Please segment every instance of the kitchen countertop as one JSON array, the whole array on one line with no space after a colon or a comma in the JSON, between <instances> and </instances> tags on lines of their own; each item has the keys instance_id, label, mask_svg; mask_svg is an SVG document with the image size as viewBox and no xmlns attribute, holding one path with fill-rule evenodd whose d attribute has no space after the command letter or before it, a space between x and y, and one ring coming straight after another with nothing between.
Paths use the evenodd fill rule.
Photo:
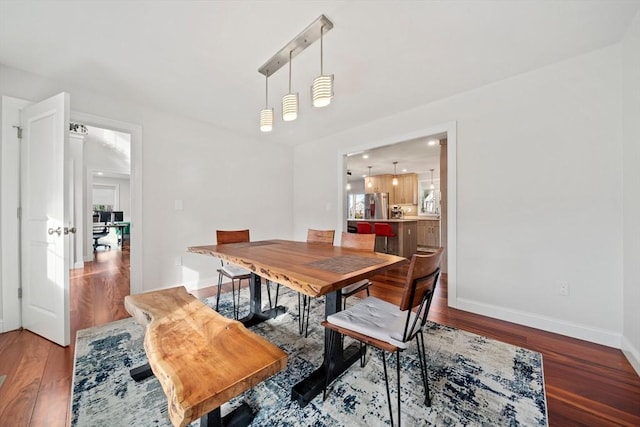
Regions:
<instances>
[{"instance_id":1,"label":"kitchen countertop","mask_svg":"<svg viewBox=\"0 0 640 427\"><path fill-rule=\"evenodd\" d=\"M440 216L438 215L429 216L425 215L426 216L405 216L404 219L421 220L430 220L435 221L440 220Z\"/></svg>"},{"instance_id":2,"label":"kitchen countertop","mask_svg":"<svg viewBox=\"0 0 640 427\"><path fill-rule=\"evenodd\" d=\"M412 218L392 219L349 219L346 221L365 222L386 222L395 223L410 222L414 222L418 220L417 216L416 218Z\"/></svg>"}]
</instances>

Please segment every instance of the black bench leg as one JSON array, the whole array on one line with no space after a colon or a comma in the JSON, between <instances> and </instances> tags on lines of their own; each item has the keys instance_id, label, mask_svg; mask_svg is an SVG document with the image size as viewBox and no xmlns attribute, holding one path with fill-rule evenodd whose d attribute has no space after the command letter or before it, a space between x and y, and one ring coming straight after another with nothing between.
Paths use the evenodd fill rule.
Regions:
<instances>
[{"instance_id":1,"label":"black bench leg","mask_svg":"<svg viewBox=\"0 0 640 427\"><path fill-rule=\"evenodd\" d=\"M243 402L241 405L223 418L221 416L220 406L217 408L200 418L200 423L201 427L244 427L249 426L254 417L254 415L249 405Z\"/></svg>"},{"instance_id":2,"label":"black bench leg","mask_svg":"<svg viewBox=\"0 0 640 427\"><path fill-rule=\"evenodd\" d=\"M137 382L139 382L145 379L154 375L151 369L149 364L148 363L137 367L130 370L130 374L132 378L133 379Z\"/></svg>"}]
</instances>

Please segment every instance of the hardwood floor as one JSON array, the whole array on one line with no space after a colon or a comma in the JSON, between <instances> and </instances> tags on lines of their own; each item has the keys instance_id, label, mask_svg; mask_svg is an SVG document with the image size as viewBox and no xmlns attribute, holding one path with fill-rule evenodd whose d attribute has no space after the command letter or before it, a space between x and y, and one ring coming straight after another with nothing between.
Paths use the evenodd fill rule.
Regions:
<instances>
[{"instance_id":1,"label":"hardwood floor","mask_svg":"<svg viewBox=\"0 0 640 427\"><path fill-rule=\"evenodd\" d=\"M543 353L549 421L550 426L640 426L640 378L619 350L453 309L446 307L447 292L446 279L441 281L430 312L430 320L462 329ZM62 348L26 330L21 330L0 334L0 375L8 375L0 390L0 426L64 426L69 424L68 412L73 364L74 345ZM123 251L98 252L95 261L85 264L85 269L72 271L70 287L72 338L77 330L128 317L123 305L123 298L129 292L129 254L126 245ZM375 278L371 291L373 295L395 302L399 301L403 269L391 271ZM215 286L194 292L197 297L212 296L216 290Z\"/></svg>"}]
</instances>

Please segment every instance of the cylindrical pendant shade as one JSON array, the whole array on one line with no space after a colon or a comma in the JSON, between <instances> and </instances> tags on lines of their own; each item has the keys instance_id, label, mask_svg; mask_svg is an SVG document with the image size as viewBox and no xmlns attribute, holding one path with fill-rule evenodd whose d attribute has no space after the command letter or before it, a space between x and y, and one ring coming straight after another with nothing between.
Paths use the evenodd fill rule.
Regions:
<instances>
[{"instance_id":1,"label":"cylindrical pendant shade","mask_svg":"<svg viewBox=\"0 0 640 427\"><path fill-rule=\"evenodd\" d=\"M263 132L267 132L272 131L273 127L273 109L263 109L260 113L260 130Z\"/></svg>"},{"instance_id":2,"label":"cylindrical pendant shade","mask_svg":"<svg viewBox=\"0 0 640 427\"><path fill-rule=\"evenodd\" d=\"M314 107L323 107L329 105L334 94L333 91L333 83L334 75L322 75L314 79L312 86L312 102Z\"/></svg>"},{"instance_id":3,"label":"cylindrical pendant shade","mask_svg":"<svg viewBox=\"0 0 640 427\"><path fill-rule=\"evenodd\" d=\"M297 119L298 109L298 93L289 93L283 97L282 102L283 121L291 121Z\"/></svg>"},{"instance_id":4,"label":"cylindrical pendant shade","mask_svg":"<svg viewBox=\"0 0 640 427\"><path fill-rule=\"evenodd\" d=\"M394 176L392 180L392 184L393 186L397 186L398 184L398 178Z\"/></svg>"}]
</instances>

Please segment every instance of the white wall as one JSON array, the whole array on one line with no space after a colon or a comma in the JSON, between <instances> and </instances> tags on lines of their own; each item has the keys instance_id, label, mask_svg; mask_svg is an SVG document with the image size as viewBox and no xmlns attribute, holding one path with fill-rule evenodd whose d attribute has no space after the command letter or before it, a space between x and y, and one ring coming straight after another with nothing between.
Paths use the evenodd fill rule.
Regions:
<instances>
[{"instance_id":1,"label":"white wall","mask_svg":"<svg viewBox=\"0 0 640 427\"><path fill-rule=\"evenodd\" d=\"M113 210L119 211L123 211L124 221L130 221L131 217L131 201L130 180L122 178L109 178L95 176L92 181L93 185L105 185L117 187L118 200L116 201L116 205L113 206ZM90 188L88 192L92 192ZM95 199L93 204L96 204Z\"/></svg>"},{"instance_id":2,"label":"white wall","mask_svg":"<svg viewBox=\"0 0 640 427\"><path fill-rule=\"evenodd\" d=\"M459 308L613 346L620 347L622 327L622 145L620 139L620 47L616 45L383 119L319 141L294 148L294 235L300 239L310 222L336 228L341 166L336 154L372 141L380 141L457 120L457 294L452 297ZM570 296L560 296L557 283L561 279L570 283Z\"/></svg>"},{"instance_id":3,"label":"white wall","mask_svg":"<svg viewBox=\"0 0 640 427\"><path fill-rule=\"evenodd\" d=\"M130 136L121 132L107 131L89 126L89 131L85 138L84 152L85 160L85 167L90 170L113 173L126 174L131 174L130 156L130 152L120 152L111 145L107 144L104 133L106 133L110 139L116 138L130 140Z\"/></svg>"},{"instance_id":4,"label":"white wall","mask_svg":"<svg viewBox=\"0 0 640 427\"><path fill-rule=\"evenodd\" d=\"M215 229L250 227L252 239L276 238L290 238L292 234L292 149L285 146L239 136L204 123L158 111L144 106L107 97L75 87L71 87L18 70L0 65L0 94L35 101L63 91L71 93L71 110L143 126L142 202L142 254L143 289L148 290L180 284L196 285L217 283L216 269L219 264L214 258L185 253L189 245L215 243ZM183 211L174 211L174 200L183 200ZM176 266L176 260L182 256L183 266Z\"/></svg>"},{"instance_id":5,"label":"white wall","mask_svg":"<svg viewBox=\"0 0 640 427\"><path fill-rule=\"evenodd\" d=\"M623 252L624 256L623 285L624 317L623 322L623 350L640 376L640 212L640 78L640 13L638 13L622 43L623 109L623 192L624 196L623 201Z\"/></svg>"}]
</instances>

